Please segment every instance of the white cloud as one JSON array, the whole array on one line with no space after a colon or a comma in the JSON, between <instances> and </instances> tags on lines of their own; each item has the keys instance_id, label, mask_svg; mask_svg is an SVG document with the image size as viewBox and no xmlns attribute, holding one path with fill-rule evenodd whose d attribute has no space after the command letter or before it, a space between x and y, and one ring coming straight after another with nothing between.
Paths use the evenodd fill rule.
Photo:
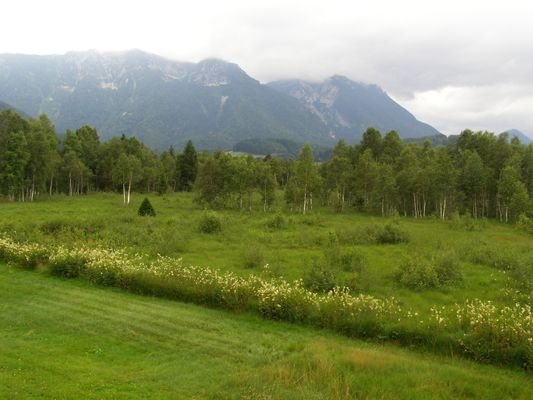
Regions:
<instances>
[{"instance_id":1,"label":"white cloud","mask_svg":"<svg viewBox=\"0 0 533 400\"><path fill-rule=\"evenodd\" d=\"M56 0L19 0L3 3L0 27L0 53L11 52L46 54L89 49L114 50L138 48L180 60L198 61L211 55L236 62L251 75L262 81L295 77L318 80L336 73L361 81L379 84L418 117L447 133L455 133L462 128L480 126L493 130L515 127L533 135L530 91L533 81L533 3L523 0L457 0L439 1L423 0L325 1L281 0L259 1L234 0L188 1L158 0L105 0L78 1Z\"/></svg>"}]
</instances>

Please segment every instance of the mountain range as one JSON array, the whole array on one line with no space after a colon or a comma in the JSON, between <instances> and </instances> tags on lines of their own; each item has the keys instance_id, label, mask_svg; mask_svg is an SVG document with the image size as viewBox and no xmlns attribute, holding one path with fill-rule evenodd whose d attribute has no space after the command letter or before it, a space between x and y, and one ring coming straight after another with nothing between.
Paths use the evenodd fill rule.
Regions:
<instances>
[{"instance_id":1,"label":"mountain range","mask_svg":"<svg viewBox=\"0 0 533 400\"><path fill-rule=\"evenodd\" d=\"M352 142L357 142L366 128L373 126L384 132L396 130L402 138L431 136L439 133L434 128L420 121L394 101L378 86L358 83L341 76L334 76L322 82L309 82L298 80L279 81L263 84L251 77L236 64L217 59L207 59L197 63L175 61L138 50L107 53L92 51L45 56L8 54L0 55L0 100L31 116L46 113L54 123L59 133L88 124L95 127L103 139L124 134L136 136L151 147L161 149L171 145L180 146L190 138L199 149L231 149L233 145L243 140L273 138L330 146L340 137Z\"/></svg>"}]
</instances>

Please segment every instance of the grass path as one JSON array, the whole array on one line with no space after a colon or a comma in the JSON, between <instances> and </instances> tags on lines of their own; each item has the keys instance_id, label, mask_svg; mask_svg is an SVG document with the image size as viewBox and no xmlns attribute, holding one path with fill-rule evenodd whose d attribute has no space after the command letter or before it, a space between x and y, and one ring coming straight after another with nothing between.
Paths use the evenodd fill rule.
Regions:
<instances>
[{"instance_id":1,"label":"grass path","mask_svg":"<svg viewBox=\"0 0 533 400\"><path fill-rule=\"evenodd\" d=\"M0 265L0 399L335 399L459 399L463 398L504 399L533 398L533 379L522 372L480 365L470 362L419 354L388 346L377 346L310 329L279 323L264 321L249 315L237 315L176 302L137 296L108 289L95 288L78 281L64 281L47 276Z\"/></svg>"}]
</instances>

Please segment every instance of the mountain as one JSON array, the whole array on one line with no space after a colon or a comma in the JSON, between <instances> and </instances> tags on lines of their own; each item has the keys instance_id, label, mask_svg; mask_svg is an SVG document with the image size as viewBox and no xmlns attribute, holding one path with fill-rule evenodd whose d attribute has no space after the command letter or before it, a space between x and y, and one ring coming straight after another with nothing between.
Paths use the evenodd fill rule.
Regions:
<instances>
[{"instance_id":1,"label":"mountain","mask_svg":"<svg viewBox=\"0 0 533 400\"><path fill-rule=\"evenodd\" d=\"M438 131L429 125L419 121L415 117L389 97L379 86L354 82L345 77L336 75L322 82L315 83L299 80L289 80L270 82L269 86L296 99L316 116L327 126L330 136L337 138L344 138L349 141L358 141L365 130L371 126L378 129L383 133L393 130L397 131L402 138L412 138L439 135Z\"/></svg>"},{"instance_id":2,"label":"mountain","mask_svg":"<svg viewBox=\"0 0 533 400\"><path fill-rule=\"evenodd\" d=\"M116 53L86 52L72 52L65 55L44 56L24 55L0 55L0 98L32 116L45 113L50 117L59 133L88 124L96 127L103 139L123 134L133 135L152 147L161 149L170 145L179 146L190 139L201 149L231 148L237 141L253 138L274 137L321 144L332 144L326 129L317 116L310 113L297 101L249 77L238 65L215 59L209 59L196 63L177 62L137 50Z\"/></svg>"},{"instance_id":3,"label":"mountain","mask_svg":"<svg viewBox=\"0 0 533 400\"><path fill-rule=\"evenodd\" d=\"M24 118L27 119L29 118L29 115L12 106L11 105L4 102L0 101L0 112L6 109L10 109L18 114Z\"/></svg>"},{"instance_id":4,"label":"mountain","mask_svg":"<svg viewBox=\"0 0 533 400\"><path fill-rule=\"evenodd\" d=\"M8 108L12 109L14 107L12 107L6 103L5 103L1 101L0 102L0 111L1 111Z\"/></svg>"},{"instance_id":5,"label":"mountain","mask_svg":"<svg viewBox=\"0 0 533 400\"><path fill-rule=\"evenodd\" d=\"M510 129L506 131L505 131L508 135L510 140L514 137L518 138L522 144L528 144L533 143L533 140L528 136L522 132L516 129Z\"/></svg>"},{"instance_id":6,"label":"mountain","mask_svg":"<svg viewBox=\"0 0 533 400\"><path fill-rule=\"evenodd\" d=\"M173 145L179 148L190 138L198 149L231 149L236 143L252 139L279 139L330 147L341 136L351 142L358 141L362 133L371 125L384 133L394 129L404 138L438 135L435 129L418 121L377 86L360 84L340 76L335 76L320 83L297 81L284 81L262 84L248 75L238 65L216 59L207 59L197 63L175 61L138 50L131 51L107 53L91 51L44 56L8 54L0 55L0 98L22 112L34 117L41 113L47 113L59 133L88 124L95 127L103 139L124 134L135 136L153 148L160 149Z\"/></svg>"}]
</instances>

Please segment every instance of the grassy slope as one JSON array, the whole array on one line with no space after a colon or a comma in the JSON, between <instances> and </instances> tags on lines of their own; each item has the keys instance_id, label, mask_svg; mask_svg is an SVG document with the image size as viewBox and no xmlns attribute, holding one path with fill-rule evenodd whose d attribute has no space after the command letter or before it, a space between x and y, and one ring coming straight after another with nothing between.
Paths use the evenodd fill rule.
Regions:
<instances>
[{"instance_id":1,"label":"grassy slope","mask_svg":"<svg viewBox=\"0 0 533 400\"><path fill-rule=\"evenodd\" d=\"M235 315L194 306L88 286L78 281L65 281L0 265L0 398L78 398L93 399L158 398L241 398L245 399L398 398L412 399L445 398L455 399L468 398L500 399L533 397L533 380L523 372L500 369L459 360L423 355L392 347L371 345L326 333L280 323L267 322L247 315Z\"/></svg>"}]
</instances>

